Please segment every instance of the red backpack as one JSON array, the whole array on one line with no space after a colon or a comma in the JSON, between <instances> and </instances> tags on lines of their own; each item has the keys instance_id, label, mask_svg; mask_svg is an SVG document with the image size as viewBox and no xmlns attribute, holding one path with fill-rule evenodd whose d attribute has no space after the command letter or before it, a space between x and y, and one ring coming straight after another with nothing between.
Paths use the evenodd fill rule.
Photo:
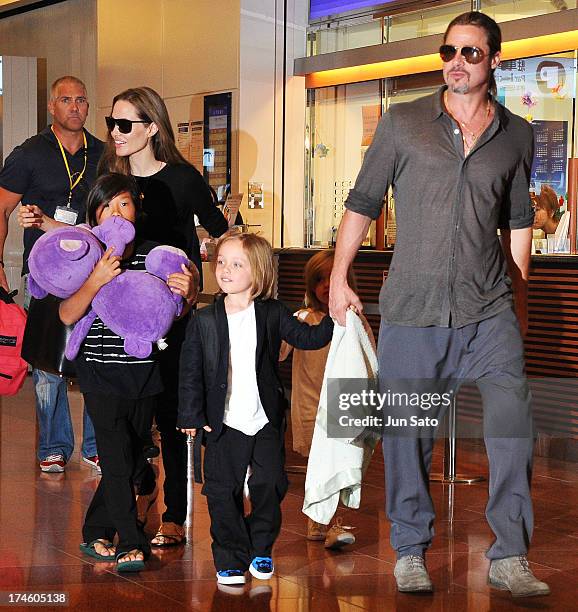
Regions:
<instances>
[{"instance_id":1,"label":"red backpack","mask_svg":"<svg viewBox=\"0 0 578 612\"><path fill-rule=\"evenodd\" d=\"M9 294L0 286L0 395L15 395L23 385L27 373L28 365L21 357L22 340L26 323L26 314L23 308L13 302L13 297L16 291Z\"/></svg>"}]
</instances>

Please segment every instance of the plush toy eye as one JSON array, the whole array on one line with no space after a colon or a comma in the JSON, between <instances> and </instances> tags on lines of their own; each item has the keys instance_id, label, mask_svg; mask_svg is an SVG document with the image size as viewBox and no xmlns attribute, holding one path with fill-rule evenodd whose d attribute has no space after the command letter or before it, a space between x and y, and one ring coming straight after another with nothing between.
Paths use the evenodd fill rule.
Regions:
<instances>
[{"instance_id":1,"label":"plush toy eye","mask_svg":"<svg viewBox=\"0 0 578 612\"><path fill-rule=\"evenodd\" d=\"M69 239L60 240L59 245L61 249L61 253L66 259L75 260L82 258L87 252L89 248L87 243L83 240Z\"/></svg>"},{"instance_id":2,"label":"plush toy eye","mask_svg":"<svg viewBox=\"0 0 578 612\"><path fill-rule=\"evenodd\" d=\"M69 239L67 240L61 240L60 245L61 249L69 252L73 252L78 250L85 243L80 240Z\"/></svg>"}]
</instances>

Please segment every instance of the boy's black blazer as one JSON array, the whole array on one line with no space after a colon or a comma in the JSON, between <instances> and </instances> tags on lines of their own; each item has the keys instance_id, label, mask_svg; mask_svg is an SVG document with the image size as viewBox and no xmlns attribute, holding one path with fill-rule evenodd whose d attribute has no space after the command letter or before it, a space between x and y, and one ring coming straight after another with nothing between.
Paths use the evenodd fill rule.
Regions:
<instances>
[{"instance_id":1,"label":"boy's black blazer","mask_svg":"<svg viewBox=\"0 0 578 612\"><path fill-rule=\"evenodd\" d=\"M212 430L208 438L217 438L222 430L227 390L229 351L228 325L223 296L219 296L214 304L194 312L191 317L181 352L179 384L179 409L177 428L200 428L208 424ZM278 358L282 339L299 349L318 349L324 346L332 339L333 322L329 316L325 317L319 325L311 326L296 319L285 305L275 299L255 301L257 340L255 358L259 395L268 420L275 429L279 430L284 420L283 389L278 370Z\"/></svg>"}]
</instances>

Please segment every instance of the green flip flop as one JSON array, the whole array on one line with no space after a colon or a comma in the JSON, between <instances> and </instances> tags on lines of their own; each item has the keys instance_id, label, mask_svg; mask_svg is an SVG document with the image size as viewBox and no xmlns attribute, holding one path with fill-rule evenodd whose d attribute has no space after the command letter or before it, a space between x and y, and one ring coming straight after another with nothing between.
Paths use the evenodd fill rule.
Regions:
<instances>
[{"instance_id":1,"label":"green flip flop","mask_svg":"<svg viewBox=\"0 0 578 612\"><path fill-rule=\"evenodd\" d=\"M138 572L145 569L145 564L143 560L137 560L127 561L120 563L119 562L120 559L128 554L133 551L130 551L117 555L116 560L116 564L117 572Z\"/></svg>"},{"instance_id":2,"label":"green flip flop","mask_svg":"<svg viewBox=\"0 0 578 612\"><path fill-rule=\"evenodd\" d=\"M88 543L81 543L79 547L82 552L87 555L99 561L108 562L112 562L116 559L114 555L103 555L95 551L95 544L100 544L108 550L114 548L114 544L103 539L96 539Z\"/></svg>"}]
</instances>

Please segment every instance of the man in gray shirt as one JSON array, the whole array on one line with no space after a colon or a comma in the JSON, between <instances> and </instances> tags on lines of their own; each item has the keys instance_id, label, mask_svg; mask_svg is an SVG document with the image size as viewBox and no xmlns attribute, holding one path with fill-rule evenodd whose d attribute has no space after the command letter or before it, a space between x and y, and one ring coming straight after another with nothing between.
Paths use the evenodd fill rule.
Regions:
<instances>
[{"instance_id":1,"label":"man in gray shirt","mask_svg":"<svg viewBox=\"0 0 578 612\"><path fill-rule=\"evenodd\" d=\"M548 595L549 587L535 578L528 566L526 555L533 525L530 483L533 444L529 390L525 376L522 335L527 328L527 292L533 213L528 191L533 152L532 126L496 102L493 72L500 62L501 34L498 24L480 12L460 14L448 26L441 49L445 85L436 94L393 107L382 117L355 184L346 201L346 210L339 230L330 293L330 314L343 325L347 307L363 310L359 299L346 282L347 271L372 221L379 216L387 189L392 186L396 204L397 240L389 273L380 295L381 324L378 349L381 391L386 391L390 382L408 379L447 381L446 390L461 379L475 380L483 397L486 445L490 467L490 488L486 516L496 538L488 552L491 585L510 590L514 596ZM400 592L432 591L433 587L425 565L425 553L433 537L434 509L427 485L434 439L430 435L384 432L383 447L386 475L386 511L391 524L391 542L398 556L394 573Z\"/></svg>"}]
</instances>

